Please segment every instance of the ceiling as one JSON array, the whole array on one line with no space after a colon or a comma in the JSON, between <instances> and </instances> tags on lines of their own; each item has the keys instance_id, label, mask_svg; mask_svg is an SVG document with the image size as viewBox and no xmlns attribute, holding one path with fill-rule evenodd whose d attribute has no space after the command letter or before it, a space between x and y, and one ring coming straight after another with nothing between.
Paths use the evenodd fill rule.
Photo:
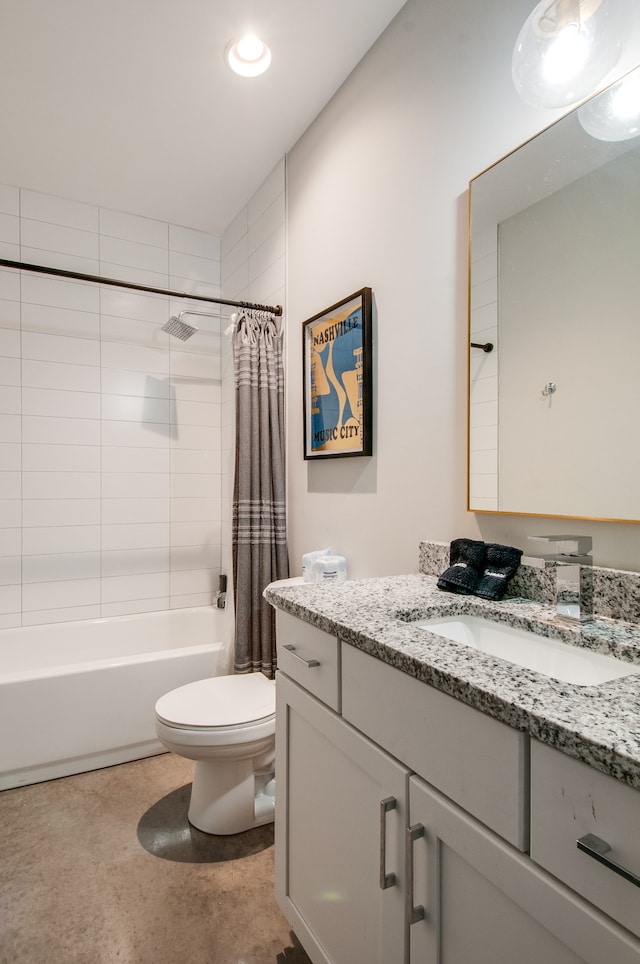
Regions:
<instances>
[{"instance_id":1,"label":"ceiling","mask_svg":"<svg viewBox=\"0 0 640 964\"><path fill-rule=\"evenodd\" d=\"M3 0L0 9L0 128L2 135L0 182L163 220L220 235L336 91L403 4L405 0L54 0ZM260 78L236 77L223 62L225 44L250 29L272 46L272 68Z\"/></svg>"}]
</instances>

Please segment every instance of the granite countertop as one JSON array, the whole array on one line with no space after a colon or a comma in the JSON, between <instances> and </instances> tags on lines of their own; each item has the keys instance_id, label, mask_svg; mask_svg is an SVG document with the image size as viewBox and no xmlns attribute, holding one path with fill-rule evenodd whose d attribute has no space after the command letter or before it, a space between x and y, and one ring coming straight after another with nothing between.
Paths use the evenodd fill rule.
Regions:
<instances>
[{"instance_id":1,"label":"granite countertop","mask_svg":"<svg viewBox=\"0 0 640 964\"><path fill-rule=\"evenodd\" d=\"M411 623L427 616L470 614L498 619L508 624L609 654L640 665L640 625L601 618L573 626L558 620L554 608L527 599L513 599L491 602L474 597L444 593L436 587L436 577L425 575L411 575L346 581L340 585L316 586L293 581L270 585L263 594L271 604L339 637L344 641L515 728L640 790L640 674L593 686L582 686L561 682L474 649L442 639Z\"/></svg>"}]
</instances>

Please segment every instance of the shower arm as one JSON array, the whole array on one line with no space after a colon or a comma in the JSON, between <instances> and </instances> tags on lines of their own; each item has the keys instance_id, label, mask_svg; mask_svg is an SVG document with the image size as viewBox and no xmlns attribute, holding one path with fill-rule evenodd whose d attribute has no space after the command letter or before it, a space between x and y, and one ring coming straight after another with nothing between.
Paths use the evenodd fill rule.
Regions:
<instances>
[{"instance_id":1,"label":"shower arm","mask_svg":"<svg viewBox=\"0 0 640 964\"><path fill-rule=\"evenodd\" d=\"M282 305L272 306L218 298L177 291L139 284L95 275L0 258L0 267L10 268L78 280L152 293L182 299L188 299L226 306L267 312L277 316L282 316L283 312Z\"/></svg>"},{"instance_id":2,"label":"shower arm","mask_svg":"<svg viewBox=\"0 0 640 964\"><path fill-rule=\"evenodd\" d=\"M177 316L178 320L181 321L184 315L195 315L209 317L219 317L218 313L196 310L190 309L186 309L179 312Z\"/></svg>"}]
</instances>

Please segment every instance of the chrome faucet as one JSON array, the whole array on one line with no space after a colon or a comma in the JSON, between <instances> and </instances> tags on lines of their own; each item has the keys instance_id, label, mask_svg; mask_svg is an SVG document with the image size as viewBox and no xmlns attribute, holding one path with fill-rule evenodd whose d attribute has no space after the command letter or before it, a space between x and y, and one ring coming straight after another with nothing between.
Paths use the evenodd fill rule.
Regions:
<instances>
[{"instance_id":1,"label":"chrome faucet","mask_svg":"<svg viewBox=\"0 0 640 964\"><path fill-rule=\"evenodd\" d=\"M551 551L537 556L523 556L522 563L544 568L547 561L556 566L556 609L559 617L573 621L579 621L593 613L593 601L591 568L593 561L590 554L592 550L592 538L587 536L565 535L550 535L546 536L528 536L530 540L544 543Z\"/></svg>"}]
</instances>

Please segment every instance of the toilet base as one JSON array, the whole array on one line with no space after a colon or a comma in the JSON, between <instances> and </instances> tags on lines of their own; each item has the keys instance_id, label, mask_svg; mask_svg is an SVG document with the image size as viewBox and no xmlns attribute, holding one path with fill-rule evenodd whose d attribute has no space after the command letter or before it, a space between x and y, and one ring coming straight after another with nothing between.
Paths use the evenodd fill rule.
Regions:
<instances>
[{"instance_id":1,"label":"toilet base","mask_svg":"<svg viewBox=\"0 0 640 964\"><path fill-rule=\"evenodd\" d=\"M196 763L192 786L188 817L190 823L202 832L217 835L227 835L236 834L274 821L275 802L273 770L255 771L253 758L222 763L218 760L201 760Z\"/></svg>"}]
</instances>

